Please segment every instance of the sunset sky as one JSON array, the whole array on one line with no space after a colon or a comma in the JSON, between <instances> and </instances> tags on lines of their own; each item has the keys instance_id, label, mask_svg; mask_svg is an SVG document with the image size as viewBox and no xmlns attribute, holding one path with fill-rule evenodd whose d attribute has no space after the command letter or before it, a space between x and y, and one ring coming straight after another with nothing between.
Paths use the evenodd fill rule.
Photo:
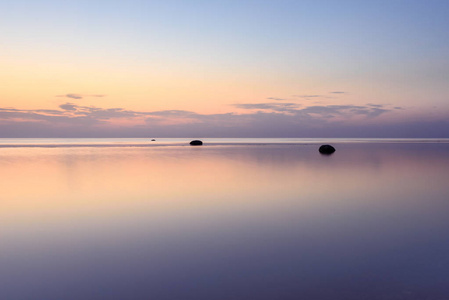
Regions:
<instances>
[{"instance_id":1,"label":"sunset sky","mask_svg":"<svg viewBox=\"0 0 449 300\"><path fill-rule=\"evenodd\" d=\"M5 0L0 2L0 137L449 137L449 0L413 1L398 0L360 1L353 0L303 1L298 0L258 1L131 0L123 1L79 0L75 1Z\"/></svg>"}]
</instances>

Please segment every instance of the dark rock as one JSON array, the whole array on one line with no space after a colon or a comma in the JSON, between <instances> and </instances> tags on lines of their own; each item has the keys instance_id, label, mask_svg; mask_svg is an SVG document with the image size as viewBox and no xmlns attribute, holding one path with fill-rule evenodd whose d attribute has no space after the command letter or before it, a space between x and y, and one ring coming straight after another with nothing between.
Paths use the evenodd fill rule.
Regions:
<instances>
[{"instance_id":1,"label":"dark rock","mask_svg":"<svg viewBox=\"0 0 449 300\"><path fill-rule=\"evenodd\" d=\"M155 139L151 139L151 141L157 141Z\"/></svg>"},{"instance_id":2,"label":"dark rock","mask_svg":"<svg viewBox=\"0 0 449 300\"><path fill-rule=\"evenodd\" d=\"M195 146L203 145L203 142L199 140L194 140L190 142L190 145Z\"/></svg>"},{"instance_id":3,"label":"dark rock","mask_svg":"<svg viewBox=\"0 0 449 300\"><path fill-rule=\"evenodd\" d=\"M335 152L335 148L333 146L329 145L322 145L321 147L320 145L319 151L321 154L325 154L327 155L331 154Z\"/></svg>"}]
</instances>

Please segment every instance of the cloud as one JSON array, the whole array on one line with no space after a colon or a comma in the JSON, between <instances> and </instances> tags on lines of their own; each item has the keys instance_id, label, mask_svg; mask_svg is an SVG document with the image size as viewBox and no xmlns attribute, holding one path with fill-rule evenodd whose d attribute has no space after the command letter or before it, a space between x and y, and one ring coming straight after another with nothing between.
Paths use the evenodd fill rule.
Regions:
<instances>
[{"instance_id":1,"label":"cloud","mask_svg":"<svg viewBox=\"0 0 449 300\"><path fill-rule=\"evenodd\" d=\"M299 107L302 105L295 103L250 103L246 104L237 104L233 105L234 107L244 109L249 109L268 110L280 112L287 112L297 110L295 109Z\"/></svg>"},{"instance_id":2,"label":"cloud","mask_svg":"<svg viewBox=\"0 0 449 300\"><path fill-rule=\"evenodd\" d=\"M268 100L283 101L288 100L284 98L270 97L266 99Z\"/></svg>"},{"instance_id":3,"label":"cloud","mask_svg":"<svg viewBox=\"0 0 449 300\"><path fill-rule=\"evenodd\" d=\"M0 122L3 121L8 120L13 123L20 123L45 124L53 126L68 125L80 125L87 126L98 123L94 118L84 117L79 117L75 118L68 114L70 111L46 110L28 110L6 109L0 109Z\"/></svg>"},{"instance_id":4,"label":"cloud","mask_svg":"<svg viewBox=\"0 0 449 300\"><path fill-rule=\"evenodd\" d=\"M83 106L68 102L55 109L40 109L30 110L7 107L0 109L0 136L5 137L145 137L149 136L160 137L306 137L386 137L405 137L420 134L424 137L429 136L449 136L448 122L435 120L419 123L415 120L408 122L393 119L377 118L394 111L398 114L405 114L407 110L380 104L354 105L325 105L303 106L296 103L273 102L263 103L246 103L234 104L233 107L239 108L240 113L202 114L186 110L169 110L147 111L130 110L123 108L105 108L93 106ZM428 130L436 126L434 131ZM416 130L411 130L407 126Z\"/></svg>"},{"instance_id":5,"label":"cloud","mask_svg":"<svg viewBox=\"0 0 449 300\"><path fill-rule=\"evenodd\" d=\"M68 94L62 95L58 95L55 97L64 97L79 100L77 99L82 99L83 97L83 96L79 94L69 93Z\"/></svg>"},{"instance_id":6,"label":"cloud","mask_svg":"<svg viewBox=\"0 0 449 300\"><path fill-rule=\"evenodd\" d=\"M59 107L64 110L69 111L75 111L77 110L77 106L74 104L70 103L66 103L59 106Z\"/></svg>"},{"instance_id":7,"label":"cloud","mask_svg":"<svg viewBox=\"0 0 449 300\"><path fill-rule=\"evenodd\" d=\"M145 113L145 114L154 116L173 117L187 117L196 116L199 114L190 111L180 110L164 110L162 111L158 111Z\"/></svg>"},{"instance_id":8,"label":"cloud","mask_svg":"<svg viewBox=\"0 0 449 300\"><path fill-rule=\"evenodd\" d=\"M372 109L368 111L367 111L366 115L369 117L376 117L380 115L388 112L392 110L387 109L375 108L374 108Z\"/></svg>"},{"instance_id":9,"label":"cloud","mask_svg":"<svg viewBox=\"0 0 449 300\"><path fill-rule=\"evenodd\" d=\"M135 111L122 108L104 108L92 106L83 106L68 102L59 106L60 110L50 109L24 110L13 108L0 108L0 120L15 119L33 121L40 121L70 123L76 122L78 120L90 120L89 124L95 123L97 124L119 119L125 119L129 121L144 120L153 122L160 122L177 120L177 123L184 121L189 122L193 121L201 123L210 122L220 123L222 120L225 124L231 119L237 119L246 121L258 119L263 115L279 115L279 117L288 119L292 117L302 121L306 120L309 122L316 120L330 119L337 117L344 117L348 119L359 116L363 116L372 118L393 110L382 105L377 105L371 104L363 106L349 105L319 105L304 107L296 103L249 103L233 104L234 107L248 111L247 113L205 114L199 114L195 112L183 110L141 111Z\"/></svg>"},{"instance_id":10,"label":"cloud","mask_svg":"<svg viewBox=\"0 0 449 300\"><path fill-rule=\"evenodd\" d=\"M334 98L327 95L315 94L306 94L304 95L293 95L293 97L308 99L311 98L325 98L329 99L330 98ZM328 93L331 93L329 94L339 95L343 94L347 94L347 92L341 91L333 91Z\"/></svg>"},{"instance_id":11,"label":"cloud","mask_svg":"<svg viewBox=\"0 0 449 300\"><path fill-rule=\"evenodd\" d=\"M299 104L293 103L249 103L247 104L236 104L235 107L243 109L254 110L254 109L282 113L286 113L304 117L311 117L325 119L329 119L339 117L351 118L357 116L365 116L370 118L375 117L392 110L388 108L384 108L384 105L378 104L367 104L366 106L346 105L320 105L310 106L302 108Z\"/></svg>"},{"instance_id":12,"label":"cloud","mask_svg":"<svg viewBox=\"0 0 449 300\"><path fill-rule=\"evenodd\" d=\"M368 106L343 105L342 105L329 105L325 106L310 106L303 110L303 112L316 114L325 117L330 118L338 116L342 116L348 118L359 115L362 115L371 118L376 117L384 113L391 111L391 109L383 108L382 109L383 105L376 105L376 107Z\"/></svg>"},{"instance_id":13,"label":"cloud","mask_svg":"<svg viewBox=\"0 0 449 300\"><path fill-rule=\"evenodd\" d=\"M66 103L59 106L62 109L67 113L70 113L65 115L72 117L72 118L80 116L85 116L93 119L100 120L106 120L116 118L131 118L147 114L144 112L138 112L122 109L124 108L107 108L107 109L91 106L82 106L71 103Z\"/></svg>"},{"instance_id":14,"label":"cloud","mask_svg":"<svg viewBox=\"0 0 449 300\"><path fill-rule=\"evenodd\" d=\"M377 104L367 103L369 104L365 104L368 106L380 108L384 106L381 104Z\"/></svg>"},{"instance_id":15,"label":"cloud","mask_svg":"<svg viewBox=\"0 0 449 300\"><path fill-rule=\"evenodd\" d=\"M77 100L82 99L86 97L104 97L107 95L98 94L90 95L86 95L74 93L67 93L69 94L62 95L58 95L55 97L63 97Z\"/></svg>"},{"instance_id":16,"label":"cloud","mask_svg":"<svg viewBox=\"0 0 449 300\"><path fill-rule=\"evenodd\" d=\"M311 100L316 99L314 100L323 99L329 99L336 98L333 96L317 94L306 94L304 95L294 95L291 97L299 98L307 100ZM318 103L320 102L315 102Z\"/></svg>"},{"instance_id":17,"label":"cloud","mask_svg":"<svg viewBox=\"0 0 449 300\"><path fill-rule=\"evenodd\" d=\"M329 98L326 96L314 94L309 94L311 95L293 95L293 97L306 98L318 98L322 97Z\"/></svg>"},{"instance_id":18,"label":"cloud","mask_svg":"<svg viewBox=\"0 0 449 300\"><path fill-rule=\"evenodd\" d=\"M95 107L81 106L71 103L64 103L59 106L60 110L49 110L45 109L29 110L22 110L11 108L0 108L0 122L7 120L18 123L25 122L37 123L52 126L58 126L75 125L83 127L103 124L105 125L110 124L109 120L122 119L127 119L131 120L139 117L143 119L145 114L144 112L138 112L130 111L120 108L107 108L107 109Z\"/></svg>"}]
</instances>

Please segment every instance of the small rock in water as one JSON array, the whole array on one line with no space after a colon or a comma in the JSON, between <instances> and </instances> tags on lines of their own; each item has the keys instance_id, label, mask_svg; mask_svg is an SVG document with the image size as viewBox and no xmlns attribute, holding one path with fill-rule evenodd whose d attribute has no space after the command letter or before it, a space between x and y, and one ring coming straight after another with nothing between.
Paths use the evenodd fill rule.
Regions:
<instances>
[{"instance_id":1,"label":"small rock in water","mask_svg":"<svg viewBox=\"0 0 449 300\"><path fill-rule=\"evenodd\" d=\"M151 139L151 141L157 141L155 139Z\"/></svg>"},{"instance_id":2,"label":"small rock in water","mask_svg":"<svg viewBox=\"0 0 449 300\"><path fill-rule=\"evenodd\" d=\"M321 147L320 145L319 152L322 154L331 154L335 152L335 148L333 146L329 145L322 145Z\"/></svg>"},{"instance_id":3,"label":"small rock in water","mask_svg":"<svg viewBox=\"0 0 449 300\"><path fill-rule=\"evenodd\" d=\"M194 140L190 142L190 145L195 146L203 145L203 142L199 140Z\"/></svg>"}]
</instances>

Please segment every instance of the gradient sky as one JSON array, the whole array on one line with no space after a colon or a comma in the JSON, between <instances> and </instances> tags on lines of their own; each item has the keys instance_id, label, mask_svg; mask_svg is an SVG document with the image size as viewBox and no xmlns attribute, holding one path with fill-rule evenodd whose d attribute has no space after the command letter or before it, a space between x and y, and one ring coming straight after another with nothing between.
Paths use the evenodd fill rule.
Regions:
<instances>
[{"instance_id":1,"label":"gradient sky","mask_svg":"<svg viewBox=\"0 0 449 300\"><path fill-rule=\"evenodd\" d=\"M76 1L5 0L0 2L0 137L449 137L449 1L426 1L352 1L348 0L322 1L233 1L182 1L178 0Z\"/></svg>"}]
</instances>

